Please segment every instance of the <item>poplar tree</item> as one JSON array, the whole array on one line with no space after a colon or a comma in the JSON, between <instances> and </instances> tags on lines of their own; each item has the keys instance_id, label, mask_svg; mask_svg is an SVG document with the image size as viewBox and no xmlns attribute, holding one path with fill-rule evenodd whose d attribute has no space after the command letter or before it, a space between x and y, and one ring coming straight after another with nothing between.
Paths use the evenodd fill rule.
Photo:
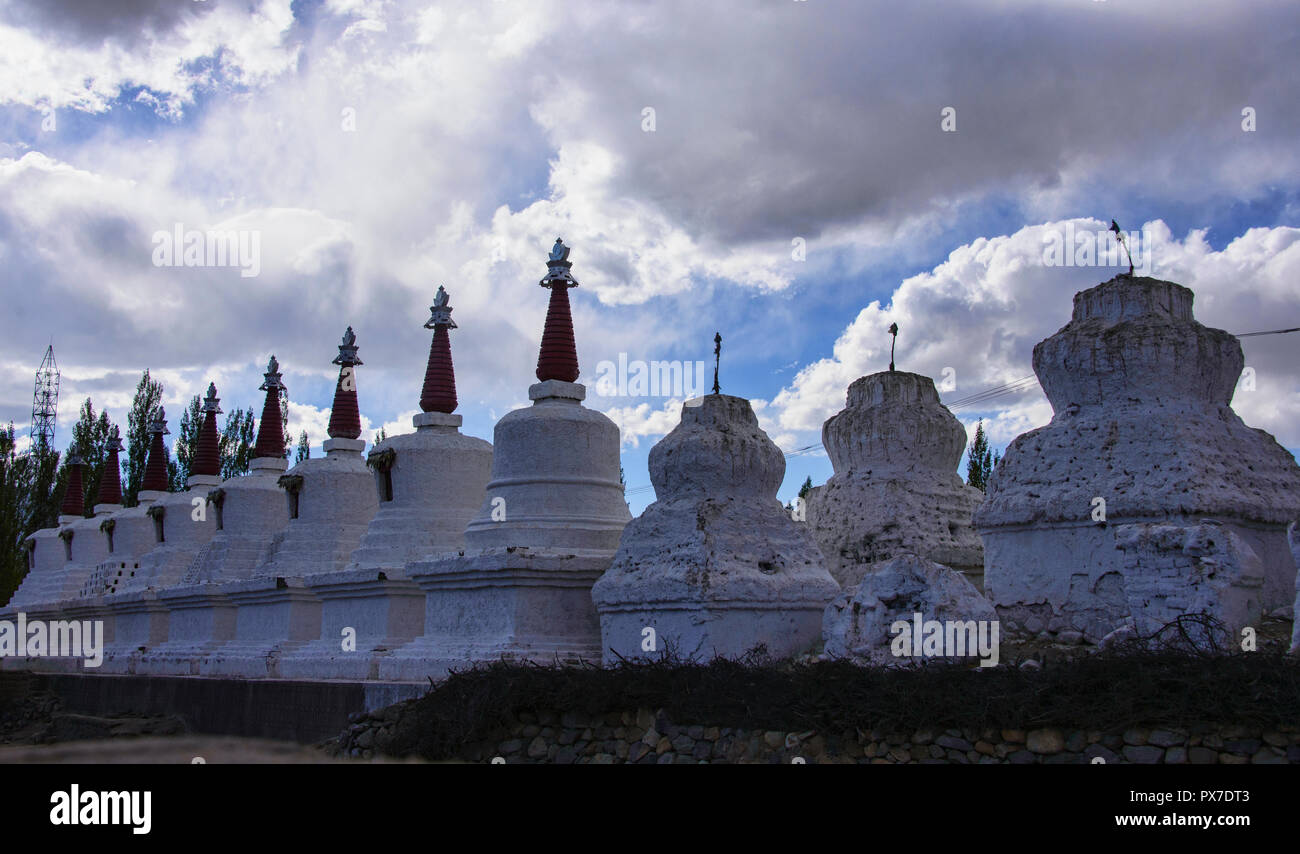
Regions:
<instances>
[{"instance_id":1,"label":"poplar tree","mask_svg":"<svg viewBox=\"0 0 1300 854\"><path fill-rule=\"evenodd\" d=\"M162 399L163 389L161 382L152 380L146 368L137 387L128 416L126 459L124 466L123 500L126 507L135 506L138 502L138 494L142 485L150 441L148 429L153 416Z\"/></svg>"},{"instance_id":2,"label":"poplar tree","mask_svg":"<svg viewBox=\"0 0 1300 854\"><path fill-rule=\"evenodd\" d=\"M221 478L226 479L245 474L249 471L255 442L254 411L250 409L235 409L227 415L225 424L220 437L219 446L221 461Z\"/></svg>"}]
</instances>

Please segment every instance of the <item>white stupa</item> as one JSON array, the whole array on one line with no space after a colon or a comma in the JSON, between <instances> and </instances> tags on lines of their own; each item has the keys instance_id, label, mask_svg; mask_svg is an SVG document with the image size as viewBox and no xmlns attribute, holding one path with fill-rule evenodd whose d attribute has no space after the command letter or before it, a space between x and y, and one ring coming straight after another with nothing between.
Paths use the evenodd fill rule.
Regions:
<instances>
[{"instance_id":1,"label":"white stupa","mask_svg":"<svg viewBox=\"0 0 1300 854\"><path fill-rule=\"evenodd\" d=\"M252 578L267 561L289 520L288 501L277 481L287 468L281 401L285 388L277 359L272 354L260 389L266 393L248 473L231 477L206 491L207 512L214 528L211 538L194 553L180 583L159 591L157 596L169 611L167 638L144 652L134 666L135 672L160 675L196 675L204 658L235 637L236 610L223 585Z\"/></svg>"},{"instance_id":2,"label":"white stupa","mask_svg":"<svg viewBox=\"0 0 1300 854\"><path fill-rule=\"evenodd\" d=\"M110 559L99 564L82 591L83 596L92 600L102 599L104 617L111 625L99 673L132 673L135 657L147 648L166 639L168 611L157 600L157 593L143 584L142 558L164 541L164 512L162 503L169 495L168 457L163 438L167 433L165 409L160 406L150 424L150 446L137 505L112 516L107 520L112 526L113 549ZM100 603L92 601L85 604L96 613Z\"/></svg>"},{"instance_id":3,"label":"white stupa","mask_svg":"<svg viewBox=\"0 0 1300 854\"><path fill-rule=\"evenodd\" d=\"M209 512L215 517L215 531L210 541L196 553L183 579L185 585L243 580L254 576L259 568L265 565L289 521L289 503L277 480L287 468L280 397L285 390L278 361L272 354L260 389L266 393L249 472L222 481L218 487L208 491Z\"/></svg>"},{"instance_id":4,"label":"white stupa","mask_svg":"<svg viewBox=\"0 0 1300 854\"><path fill-rule=\"evenodd\" d=\"M154 548L141 557L136 575L119 586L119 592L148 589L158 590L175 586L183 580L187 570L199 551L212 539L217 529L217 514L209 510L208 491L221 483L219 441L216 415L221 412L215 384L210 382L202 407L202 419L199 425L195 450L186 490L169 494L157 502L152 512L161 529L160 540Z\"/></svg>"},{"instance_id":5,"label":"white stupa","mask_svg":"<svg viewBox=\"0 0 1300 854\"><path fill-rule=\"evenodd\" d=\"M70 558L61 571L61 577L51 591L50 601L62 602L79 595L85 584L98 565L112 557L111 547L116 545L104 530L106 520L123 509L120 476L120 453L123 449L118 428L114 425L108 437L105 464L93 503L93 515L89 518L79 518L70 524Z\"/></svg>"},{"instance_id":6,"label":"white stupa","mask_svg":"<svg viewBox=\"0 0 1300 854\"><path fill-rule=\"evenodd\" d=\"M200 659L199 674L253 677L279 676L279 661L303 645L321 638L321 602L302 582L305 576L339 572L357 547L379 505L374 479L360 453L364 449L358 404L355 367L363 364L357 356L356 336L348 326L333 363L340 366L324 449L327 456L302 460L278 480L287 495L290 518L267 564L257 568L251 579L227 583L221 590L236 607L234 638Z\"/></svg>"},{"instance_id":7,"label":"white stupa","mask_svg":"<svg viewBox=\"0 0 1300 854\"><path fill-rule=\"evenodd\" d=\"M610 564L630 515L619 479L620 434L616 425L604 415L581 406L586 387L576 382L579 373L567 290L577 285L570 273L569 248L557 240L548 260L548 273L540 284L552 290L536 373L539 381L529 389L532 406L510 412L495 425L491 476L481 510L466 528L464 554L414 562L406 572L427 593L424 635L381 661L380 678L418 682L445 674L450 667L507 657L551 662L600 659L599 623L590 596L591 586Z\"/></svg>"},{"instance_id":8,"label":"white stupa","mask_svg":"<svg viewBox=\"0 0 1300 854\"><path fill-rule=\"evenodd\" d=\"M301 460L279 480L288 496L290 519L270 561L256 573L264 577L299 577L344 569L379 507L374 478L361 454L366 444L361 437L355 368L363 364L357 356L356 336L348 326L333 363L340 366L327 432L329 437L324 443L325 457Z\"/></svg>"},{"instance_id":9,"label":"white stupa","mask_svg":"<svg viewBox=\"0 0 1300 854\"><path fill-rule=\"evenodd\" d=\"M279 670L283 677L373 678L377 674L378 658L423 634L426 606L424 593L406 574L406 565L414 560L460 551L464 546L464 529L482 504L492 464L492 446L486 441L461 434L448 330L456 327L447 292L440 286L425 327L434 329L420 401L421 412L413 417L415 432L387 438L373 449L369 458L380 506L344 571L309 575L303 583L322 603L321 638L280 657Z\"/></svg>"},{"instance_id":10,"label":"white stupa","mask_svg":"<svg viewBox=\"0 0 1300 854\"><path fill-rule=\"evenodd\" d=\"M57 527L37 530L25 540L26 552L29 562L28 573L0 615L0 620L16 624L20 611L28 623L61 619L63 590L80 564L80 559L94 552L96 520L84 518L83 460L74 448L69 451L68 462L69 476L59 513ZM77 661L60 659L47 655L18 658L7 656L0 659L2 669L26 669L36 671L60 671L77 669Z\"/></svg>"},{"instance_id":11,"label":"white stupa","mask_svg":"<svg viewBox=\"0 0 1300 854\"><path fill-rule=\"evenodd\" d=\"M715 657L738 658L760 646L777 659L808 651L821 640L823 609L841 589L823 566L822 555L803 526L795 522L775 497L785 474L785 456L761 429L748 400L718 393L686 402L679 425L650 451L649 466L657 500L625 528L616 558L591 591L600 617L605 662L610 665L621 659L658 658L665 650L687 659L706 661Z\"/></svg>"},{"instance_id":12,"label":"white stupa","mask_svg":"<svg viewBox=\"0 0 1300 854\"><path fill-rule=\"evenodd\" d=\"M845 589L856 585L873 564L911 553L965 574L977 586L983 571L982 545L970 519L984 494L964 483L956 472L967 438L961 423L941 404L931 377L890 370L861 377L848 387L846 408L823 423L822 439L835 473L815 494L806 507L807 523L825 558L828 570Z\"/></svg>"},{"instance_id":13,"label":"white stupa","mask_svg":"<svg viewBox=\"0 0 1300 854\"><path fill-rule=\"evenodd\" d=\"M1169 281L1123 275L1075 295L1072 321L1034 348L1033 367L1055 413L1049 424L1015 438L995 473L975 520L985 544L985 586L1007 630L1036 632L1075 629L1094 640L1127 623L1145 635L1183 614L1207 612L1234 632L1294 600L1296 564L1287 540L1287 525L1300 516L1300 469L1292 456L1264 431L1247 427L1229 405L1244 362L1238 338L1194 320L1192 291Z\"/></svg>"},{"instance_id":14,"label":"white stupa","mask_svg":"<svg viewBox=\"0 0 1300 854\"><path fill-rule=\"evenodd\" d=\"M74 448L70 449L68 459L69 477L55 527L40 529L27 537L25 543L29 565L27 575L11 598L6 611L23 611L31 615L60 600L72 564L76 534L81 534L84 545L90 521L84 517L83 461Z\"/></svg>"}]
</instances>

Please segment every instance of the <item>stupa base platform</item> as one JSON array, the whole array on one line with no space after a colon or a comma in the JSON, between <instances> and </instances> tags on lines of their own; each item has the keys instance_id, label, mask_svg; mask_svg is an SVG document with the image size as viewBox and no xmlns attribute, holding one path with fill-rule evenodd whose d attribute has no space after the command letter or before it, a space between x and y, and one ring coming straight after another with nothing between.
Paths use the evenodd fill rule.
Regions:
<instances>
[{"instance_id":1,"label":"stupa base platform","mask_svg":"<svg viewBox=\"0 0 1300 854\"><path fill-rule=\"evenodd\" d=\"M321 602L304 586L301 578L270 577L222 585L222 592L236 606L235 637L197 659L197 673L202 676L221 676L251 678L278 678L278 658L320 637Z\"/></svg>"},{"instance_id":2,"label":"stupa base platform","mask_svg":"<svg viewBox=\"0 0 1300 854\"><path fill-rule=\"evenodd\" d=\"M169 610L168 636L166 641L148 648L137 658L134 673L150 675L197 675L199 661L235 637L236 607L219 585L194 585L161 591L158 598Z\"/></svg>"},{"instance_id":3,"label":"stupa base platform","mask_svg":"<svg viewBox=\"0 0 1300 854\"><path fill-rule=\"evenodd\" d=\"M104 605L111 617L114 629L111 642L106 642L103 654L103 662L97 671L106 674L133 674L140 655L147 649L167 640L169 613L154 591L139 591L112 594L104 597Z\"/></svg>"},{"instance_id":4,"label":"stupa base platform","mask_svg":"<svg viewBox=\"0 0 1300 854\"><path fill-rule=\"evenodd\" d=\"M674 602L602 604L600 611L601 634L604 640L603 663L611 666L622 660L657 660L667 653L676 658L701 663L717 658L738 659L755 650L757 638L766 638L761 647L775 660L809 652L821 641L823 616L827 602L818 600L797 602ZM651 636L645 629L654 629Z\"/></svg>"},{"instance_id":5,"label":"stupa base platform","mask_svg":"<svg viewBox=\"0 0 1300 854\"><path fill-rule=\"evenodd\" d=\"M601 655L600 629L590 589L614 558L610 552L567 552L535 551L525 548L504 548L416 563L409 567L410 576L426 594L425 634L379 660L379 679L395 681L438 680L453 670L504 659L547 664L599 663Z\"/></svg>"},{"instance_id":6,"label":"stupa base platform","mask_svg":"<svg viewBox=\"0 0 1300 854\"><path fill-rule=\"evenodd\" d=\"M321 602L321 626L318 639L277 655L278 673L283 678L323 679L378 679L380 657L409 643L423 632L426 607L425 595L414 581L402 578L389 578L385 572L367 569L324 574L306 578L303 583Z\"/></svg>"},{"instance_id":7,"label":"stupa base platform","mask_svg":"<svg viewBox=\"0 0 1300 854\"><path fill-rule=\"evenodd\" d=\"M1004 631L1023 634L1076 630L1092 643L1124 625L1132 625L1139 633L1150 634L1184 614L1204 613L1222 622L1233 635L1246 626L1259 626L1262 615L1290 603L1275 593L1285 579L1294 591L1296 569L1282 528L1209 519L1157 519L1153 520L1112 520L1103 525L1096 523L1062 523L1000 528L983 532L987 560L986 591L1004 624Z\"/></svg>"}]
</instances>

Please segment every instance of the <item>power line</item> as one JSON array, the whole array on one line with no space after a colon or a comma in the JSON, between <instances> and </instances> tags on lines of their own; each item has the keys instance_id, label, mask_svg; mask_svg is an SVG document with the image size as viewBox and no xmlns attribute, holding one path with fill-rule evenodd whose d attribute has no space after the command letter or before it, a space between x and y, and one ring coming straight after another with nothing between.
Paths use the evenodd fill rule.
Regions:
<instances>
[{"instance_id":1,"label":"power line","mask_svg":"<svg viewBox=\"0 0 1300 854\"><path fill-rule=\"evenodd\" d=\"M960 408L970 406L1010 394L1014 394L1027 390L1031 387L1037 385L1036 375L1030 375L1018 379L1004 385L991 388L945 404L950 409Z\"/></svg>"},{"instance_id":2,"label":"power line","mask_svg":"<svg viewBox=\"0 0 1300 854\"><path fill-rule=\"evenodd\" d=\"M1300 331L1300 327L1293 328L1240 334L1234 336L1239 338L1266 335L1290 333Z\"/></svg>"}]
</instances>

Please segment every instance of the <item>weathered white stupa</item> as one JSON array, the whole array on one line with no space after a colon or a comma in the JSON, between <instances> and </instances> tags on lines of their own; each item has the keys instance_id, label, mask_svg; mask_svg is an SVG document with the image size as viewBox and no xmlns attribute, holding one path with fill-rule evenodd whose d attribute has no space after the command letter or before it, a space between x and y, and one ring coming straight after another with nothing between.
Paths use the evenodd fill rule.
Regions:
<instances>
[{"instance_id":1,"label":"weathered white stupa","mask_svg":"<svg viewBox=\"0 0 1300 854\"><path fill-rule=\"evenodd\" d=\"M1193 292L1173 282L1123 275L1075 295L1072 321L1034 348L1033 367L1055 413L1050 424L1014 439L995 472L975 521L985 544L985 587L1007 629L1046 630L1076 629L1095 640L1128 622L1144 635L1183 614L1207 612L1235 631L1294 600L1296 564L1287 540L1287 525L1300 516L1300 466L1267 432L1247 427L1229 405L1244 362L1239 340L1225 331L1205 327L1193 318Z\"/></svg>"},{"instance_id":2,"label":"weathered white stupa","mask_svg":"<svg viewBox=\"0 0 1300 854\"><path fill-rule=\"evenodd\" d=\"M236 607L234 639L217 647L198 662L199 674L254 677L279 676L279 659L321 636L321 601L304 585L303 577L340 571L356 548L378 506L374 480L361 455L363 446L354 367L362 364L357 355L356 336L348 326L334 362L340 367L324 448L327 456L302 460L279 479L288 503L289 521L267 564L257 568L252 579L224 584L222 591Z\"/></svg>"},{"instance_id":3,"label":"weathered white stupa","mask_svg":"<svg viewBox=\"0 0 1300 854\"><path fill-rule=\"evenodd\" d=\"M991 633L998 617L991 603L968 580L948 567L909 553L873 565L860 583L843 591L826 609L823 622L824 654L834 658L844 658L875 666L905 666L936 658L969 659L979 657L989 664L996 664L999 638ZM943 626L939 636L951 635L953 642L950 647L931 629L928 643L924 643L926 623ZM908 628L905 635L899 631L900 623ZM962 632L959 644L956 631Z\"/></svg>"},{"instance_id":4,"label":"weathered white stupa","mask_svg":"<svg viewBox=\"0 0 1300 854\"><path fill-rule=\"evenodd\" d=\"M446 673L449 667L506 657L544 661L600 658L600 628L591 599L591 586L609 566L630 516L619 478L620 431L610 419L581 405L586 388L576 382L579 372L567 290L577 285L570 273L569 250L558 238L548 260L548 274L539 284L552 290L534 384L528 392L534 405L507 413L495 426L491 476L480 512L466 528L464 554L415 562L406 571L426 593L427 609L424 635L381 661L380 678L414 681Z\"/></svg>"},{"instance_id":5,"label":"weathered white stupa","mask_svg":"<svg viewBox=\"0 0 1300 854\"><path fill-rule=\"evenodd\" d=\"M605 664L633 658L657 658L666 652L702 662L717 657L737 658L760 646L776 659L808 651L821 639L823 610L840 588L823 566L822 555L804 527L794 522L775 496L785 474L785 456L760 427L748 400L718 393L685 403L680 424L650 451L649 469L657 500L625 528L615 561L593 588L592 595L599 613Z\"/></svg>"},{"instance_id":6,"label":"weathered white stupa","mask_svg":"<svg viewBox=\"0 0 1300 854\"><path fill-rule=\"evenodd\" d=\"M891 370L858 378L848 389L846 407L823 424L822 440L835 472L807 503L807 523L832 575L845 589L857 584L874 564L910 553L963 573L978 586L983 570L982 545L970 519L984 494L963 482L956 471L967 437L961 424L941 402L931 377Z\"/></svg>"},{"instance_id":7,"label":"weathered white stupa","mask_svg":"<svg viewBox=\"0 0 1300 854\"><path fill-rule=\"evenodd\" d=\"M425 327L434 330L419 403L421 412L413 417L415 432L387 438L373 449L369 458L380 506L344 571L307 576L303 583L323 603L320 638L280 658L280 674L285 677L375 678L378 658L424 633L425 595L406 575L406 565L414 560L459 551L464 547L464 530L482 504L492 464L492 446L486 441L461 434L448 329L456 328L447 292L440 286Z\"/></svg>"},{"instance_id":8,"label":"weathered white stupa","mask_svg":"<svg viewBox=\"0 0 1300 854\"><path fill-rule=\"evenodd\" d=\"M287 469L280 398L284 388L277 358L271 355L261 388L266 394L249 473L227 479L206 492L207 511L215 529L210 540L195 552L181 583L158 591L158 599L169 611L166 642L156 642L141 653L133 664L134 672L159 675L197 675L207 656L235 638L236 606L227 594L226 582L247 581L266 563L288 522L287 501L276 480Z\"/></svg>"}]
</instances>

